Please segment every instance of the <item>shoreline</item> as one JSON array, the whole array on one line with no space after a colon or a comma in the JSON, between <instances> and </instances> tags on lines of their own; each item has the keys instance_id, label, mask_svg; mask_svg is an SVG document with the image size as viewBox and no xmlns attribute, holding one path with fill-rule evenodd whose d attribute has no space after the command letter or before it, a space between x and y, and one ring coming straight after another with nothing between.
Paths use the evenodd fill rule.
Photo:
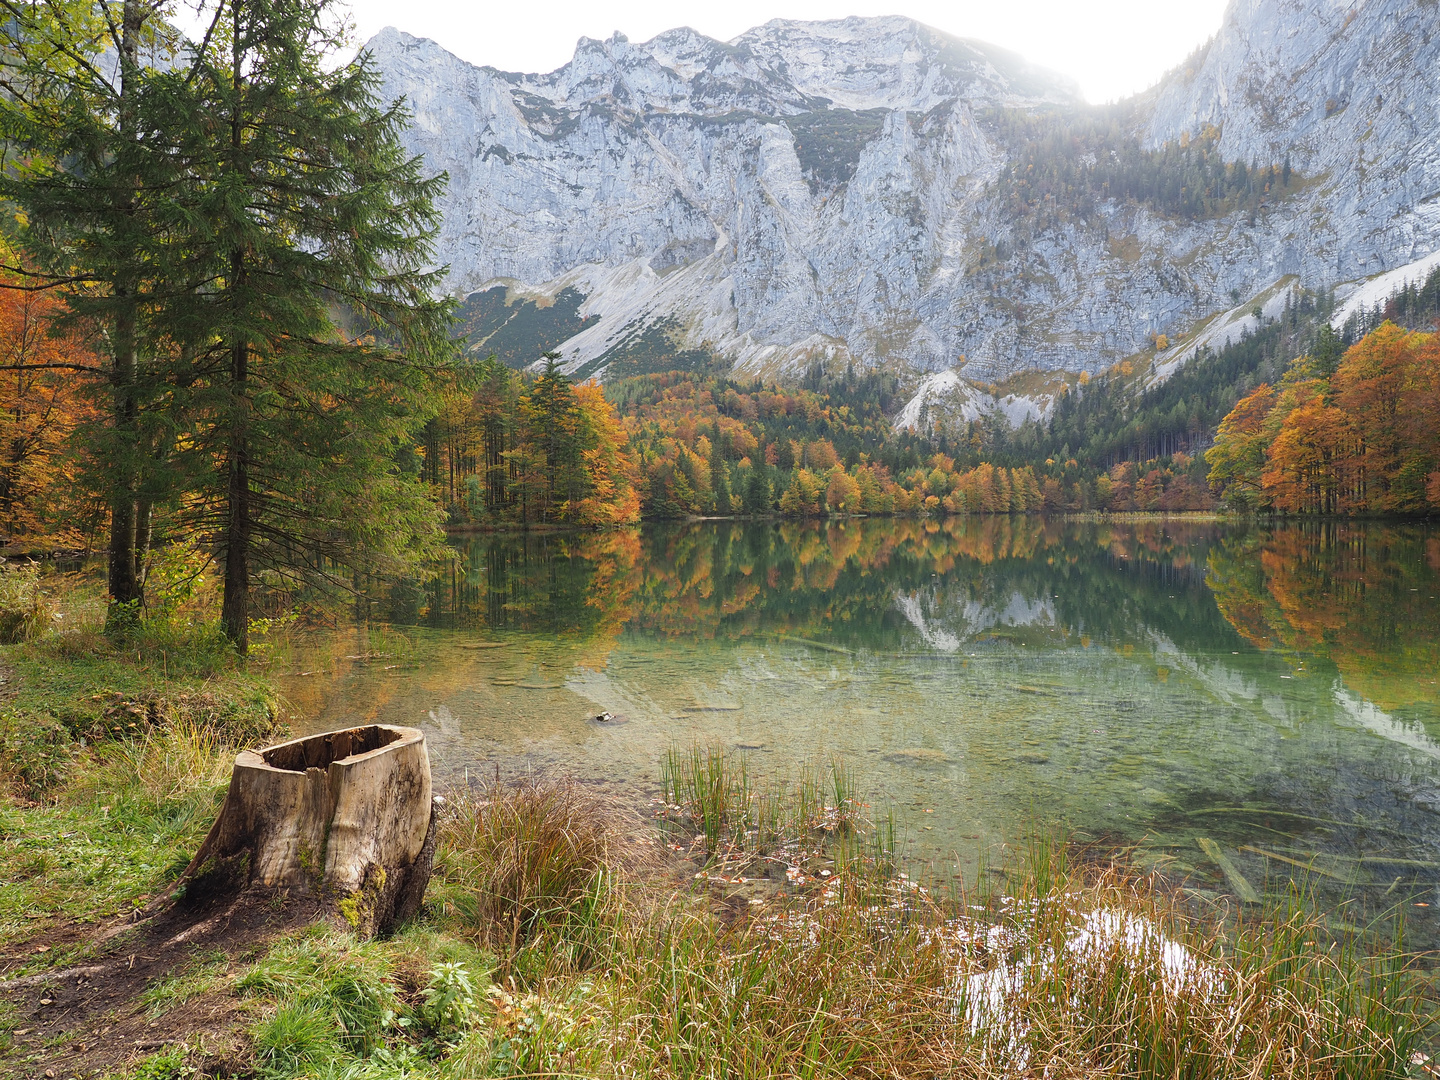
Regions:
<instances>
[{"instance_id":1,"label":"shoreline","mask_svg":"<svg viewBox=\"0 0 1440 1080\"><path fill-rule=\"evenodd\" d=\"M445 526L446 536L461 537L478 535L603 533L649 526L710 523L805 523L824 524L855 521L913 521L936 522L959 520L1041 519L1104 523L1136 523L1177 521L1207 524L1250 524L1266 526L1286 524L1376 524L1425 526L1440 524L1435 516L1378 515L1242 514L1219 510L1126 511L1056 511L1018 513L955 513L837 514L821 516L749 515L690 515L670 518L650 517L626 525L594 526L547 523L466 524Z\"/></svg>"}]
</instances>

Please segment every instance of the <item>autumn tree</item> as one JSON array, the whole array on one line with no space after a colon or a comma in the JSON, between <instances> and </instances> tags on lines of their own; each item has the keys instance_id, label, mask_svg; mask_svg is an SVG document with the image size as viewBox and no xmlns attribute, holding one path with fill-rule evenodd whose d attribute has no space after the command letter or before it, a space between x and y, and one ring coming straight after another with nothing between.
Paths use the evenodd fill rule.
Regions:
<instances>
[{"instance_id":1,"label":"autumn tree","mask_svg":"<svg viewBox=\"0 0 1440 1080\"><path fill-rule=\"evenodd\" d=\"M52 539L73 544L80 542L79 528L89 515L83 491L77 483L76 462L66 444L78 427L97 420L90 383L102 373L101 361L78 330L58 331L64 303L52 292L14 288L0 290L0 522L8 539Z\"/></svg>"},{"instance_id":2,"label":"autumn tree","mask_svg":"<svg viewBox=\"0 0 1440 1080\"><path fill-rule=\"evenodd\" d=\"M1233 506L1274 508L1289 513L1426 513L1440 508L1440 394L1440 350L1435 335L1408 331L1386 321L1350 348L1336 366L1324 356L1299 356L1288 366L1278 391L1264 385L1240 401L1222 423L1213 448L1206 453L1212 483Z\"/></svg>"},{"instance_id":3,"label":"autumn tree","mask_svg":"<svg viewBox=\"0 0 1440 1080\"><path fill-rule=\"evenodd\" d=\"M1311 512L1334 513L1342 508L1346 456L1355 443L1348 418L1342 410L1326 405L1318 392L1312 388L1301 403L1287 413L1284 424L1267 450L1267 466L1262 475L1262 484L1266 495L1276 508L1289 513Z\"/></svg>"},{"instance_id":4,"label":"autumn tree","mask_svg":"<svg viewBox=\"0 0 1440 1080\"><path fill-rule=\"evenodd\" d=\"M857 480L837 464L830 469L825 495L825 506L833 512L855 513L860 510L860 488Z\"/></svg>"},{"instance_id":5,"label":"autumn tree","mask_svg":"<svg viewBox=\"0 0 1440 1080\"><path fill-rule=\"evenodd\" d=\"M1335 404L1347 414L1357 437L1356 506L1373 511L1409 513L1424 511L1426 500L1424 490L1428 459L1425 430L1433 431L1439 418L1421 403L1427 381L1423 349L1431 335L1413 333L1386 321L1347 351L1331 381ZM1410 440L1418 435L1418 445Z\"/></svg>"},{"instance_id":6,"label":"autumn tree","mask_svg":"<svg viewBox=\"0 0 1440 1080\"><path fill-rule=\"evenodd\" d=\"M1214 446L1204 454L1210 466L1209 481L1214 490L1223 492L1227 502L1240 509L1255 509L1264 498L1263 474L1266 464L1266 450L1269 439L1266 430L1266 421L1275 405L1276 395L1270 384L1263 384L1241 399L1220 423Z\"/></svg>"},{"instance_id":7,"label":"autumn tree","mask_svg":"<svg viewBox=\"0 0 1440 1080\"><path fill-rule=\"evenodd\" d=\"M574 388L579 418L579 435L586 494L569 506L569 518L577 524L604 526L635 523L639 518L640 506L637 469L628 449L625 433L614 410L598 384L590 382Z\"/></svg>"}]
</instances>

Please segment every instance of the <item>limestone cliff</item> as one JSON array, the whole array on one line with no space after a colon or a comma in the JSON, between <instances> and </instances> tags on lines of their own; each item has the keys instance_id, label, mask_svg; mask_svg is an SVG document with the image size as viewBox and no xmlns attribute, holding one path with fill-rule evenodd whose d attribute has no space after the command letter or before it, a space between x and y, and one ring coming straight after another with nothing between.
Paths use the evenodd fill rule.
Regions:
<instances>
[{"instance_id":1,"label":"limestone cliff","mask_svg":"<svg viewBox=\"0 0 1440 1080\"><path fill-rule=\"evenodd\" d=\"M680 28L642 44L582 39L570 64L543 76L472 67L432 42L387 29L370 42L389 96L405 95L415 113L412 147L450 177L439 249L470 317L477 350L496 348L521 361L553 346L574 374L613 374L683 364L779 375L819 360L903 366L919 375L957 368L966 380L998 381L1025 370L1099 370L1124 357L1153 355L1155 334L1169 335L1173 359L1205 327L1240 325L1254 298L1269 299L1283 280L1341 288L1440 251L1440 31L1435 0L1235 0L1213 42L1149 92L1106 111L1084 106L1066 80L989 45L954 39L906 18L767 23L726 44ZM1078 201L1024 192L1017 166L1043 152L1075 155L1081 171L1122 153L1116 138L1141 154L1208 139L1220 158L1263 170L1288 158L1295 179L1232 206L1222 198L1201 212L1178 212L1162 198L1103 189ZM1042 147L1026 121L1083 134Z\"/></svg>"}]
</instances>

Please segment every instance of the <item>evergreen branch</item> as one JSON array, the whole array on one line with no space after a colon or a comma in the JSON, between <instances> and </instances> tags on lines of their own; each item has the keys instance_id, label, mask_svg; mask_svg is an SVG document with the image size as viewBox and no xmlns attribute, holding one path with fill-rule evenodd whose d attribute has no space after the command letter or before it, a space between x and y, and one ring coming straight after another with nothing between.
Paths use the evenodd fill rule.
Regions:
<instances>
[{"instance_id":1,"label":"evergreen branch","mask_svg":"<svg viewBox=\"0 0 1440 1080\"><path fill-rule=\"evenodd\" d=\"M0 263L0 271L16 274L26 277L46 279L46 283L37 285L23 285L11 282L0 281L0 289L24 292L41 292L71 284L92 284L102 282L103 278L97 276L75 275L49 275L33 271L20 266Z\"/></svg>"},{"instance_id":2,"label":"evergreen branch","mask_svg":"<svg viewBox=\"0 0 1440 1080\"><path fill-rule=\"evenodd\" d=\"M0 371L21 371L62 369L93 373L105 373L105 369L97 366L63 362L48 362L42 363L0 364Z\"/></svg>"}]
</instances>

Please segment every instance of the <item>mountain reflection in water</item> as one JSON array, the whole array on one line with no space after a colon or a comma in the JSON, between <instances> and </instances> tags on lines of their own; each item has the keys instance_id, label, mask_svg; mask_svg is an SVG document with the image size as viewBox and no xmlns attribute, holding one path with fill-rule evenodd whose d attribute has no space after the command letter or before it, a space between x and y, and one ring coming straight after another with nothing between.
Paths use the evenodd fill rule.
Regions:
<instances>
[{"instance_id":1,"label":"mountain reflection in water","mask_svg":"<svg viewBox=\"0 0 1440 1080\"><path fill-rule=\"evenodd\" d=\"M500 534L457 540L457 560L432 579L394 589L369 627L301 637L285 693L308 730L376 719L425 727L438 773L451 779L523 768L558 768L630 791L651 791L666 747L698 741L747 750L756 771L781 774L817 757L844 756L873 788L871 800L895 805L911 859L946 875L1041 821L1061 821L1079 835L1140 846L1140 857L1208 893L1230 888L1197 840L1214 840L1257 889L1284 887L1304 863L1323 892L1364 897L1367 905L1440 903L1440 531L1426 527L1326 522L1266 527L1174 521L1082 522L1027 517L794 523L699 522L594 534ZM627 722L603 725L590 718L605 710Z\"/></svg>"}]
</instances>

